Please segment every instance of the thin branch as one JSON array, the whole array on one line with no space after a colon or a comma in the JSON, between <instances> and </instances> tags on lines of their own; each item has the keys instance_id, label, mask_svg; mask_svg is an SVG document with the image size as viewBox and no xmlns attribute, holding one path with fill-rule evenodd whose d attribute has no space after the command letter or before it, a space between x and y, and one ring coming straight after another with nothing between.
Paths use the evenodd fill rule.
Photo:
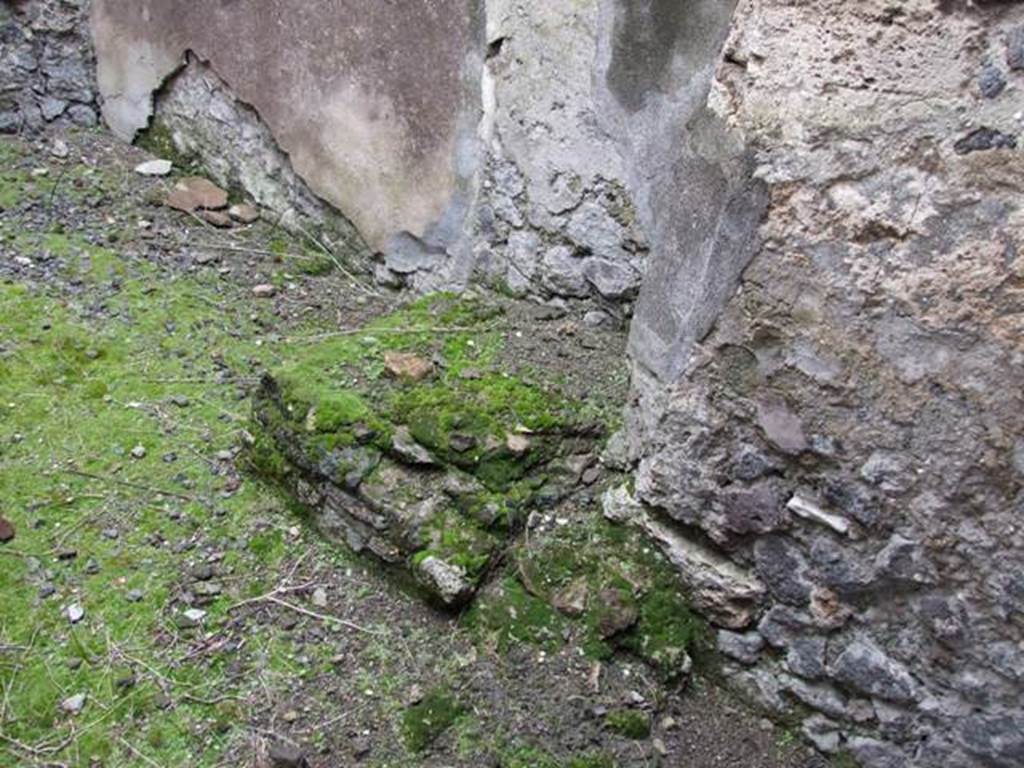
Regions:
<instances>
[{"instance_id":1,"label":"thin branch","mask_svg":"<svg viewBox=\"0 0 1024 768\"><path fill-rule=\"evenodd\" d=\"M332 616L311 611L300 606L295 605L277 597L267 597L267 601L290 609L296 612L327 623L334 623L367 634L379 636L385 634L378 630L373 630L343 619Z\"/></svg>"},{"instance_id":2,"label":"thin branch","mask_svg":"<svg viewBox=\"0 0 1024 768\"><path fill-rule=\"evenodd\" d=\"M26 744L5 734L0 731L0 739L10 744L20 751L35 757L58 753L67 747L77 738L77 734L73 734L69 736L62 741L54 745L44 746L34 746Z\"/></svg>"},{"instance_id":3,"label":"thin branch","mask_svg":"<svg viewBox=\"0 0 1024 768\"><path fill-rule=\"evenodd\" d=\"M66 165L63 166L54 183L51 189L47 199L46 207L52 209L53 201L55 195L62 181L69 171L70 166Z\"/></svg>"},{"instance_id":4,"label":"thin branch","mask_svg":"<svg viewBox=\"0 0 1024 768\"><path fill-rule=\"evenodd\" d=\"M287 587L281 586L263 595L245 600L231 606L227 609L229 613L243 606L267 602L272 603L318 620L328 623L334 623L366 634L379 635L384 634L377 630L373 630L343 619L328 615L315 612L281 599L278 595L287 593L307 590L313 584L305 584L300 586Z\"/></svg>"},{"instance_id":5,"label":"thin branch","mask_svg":"<svg viewBox=\"0 0 1024 768\"><path fill-rule=\"evenodd\" d=\"M281 594L304 591L315 585L315 583L311 582L310 583L288 587L284 586L280 586L269 592L260 596L243 600L228 607L227 611L231 612L241 607L266 601L271 598Z\"/></svg>"},{"instance_id":6,"label":"thin branch","mask_svg":"<svg viewBox=\"0 0 1024 768\"><path fill-rule=\"evenodd\" d=\"M90 514L84 515L73 525L61 532L59 536L53 541L52 549L57 550L61 548L69 537L85 525L93 521L99 513L105 510L105 505L100 505L97 509L92 511Z\"/></svg>"},{"instance_id":7,"label":"thin branch","mask_svg":"<svg viewBox=\"0 0 1024 768\"><path fill-rule=\"evenodd\" d=\"M128 749L131 753L146 763L154 768L162 768L161 765L140 751L124 738L119 736L117 741L123 746Z\"/></svg>"},{"instance_id":8,"label":"thin branch","mask_svg":"<svg viewBox=\"0 0 1024 768\"><path fill-rule=\"evenodd\" d=\"M340 714L318 724L310 726L300 731L301 734L320 733L332 726L357 714L366 709L370 705L367 703L363 703L350 710L346 710Z\"/></svg>"},{"instance_id":9,"label":"thin branch","mask_svg":"<svg viewBox=\"0 0 1024 768\"><path fill-rule=\"evenodd\" d=\"M301 233L315 244L334 264L341 273L351 280L354 285L365 294L371 296L378 298L383 297L380 292L365 284L344 266L335 254L320 239L313 235L296 222L296 226Z\"/></svg>"},{"instance_id":10,"label":"thin branch","mask_svg":"<svg viewBox=\"0 0 1024 768\"><path fill-rule=\"evenodd\" d=\"M173 491L169 491L121 479L95 474L73 469L64 469L63 471L69 474L108 483L144 491L155 494L192 502L198 501L197 497Z\"/></svg>"},{"instance_id":11,"label":"thin branch","mask_svg":"<svg viewBox=\"0 0 1024 768\"><path fill-rule=\"evenodd\" d=\"M6 555L23 559L36 558L43 558L48 556L47 554L33 553L2 547L0 550L0 555Z\"/></svg>"},{"instance_id":12,"label":"thin branch","mask_svg":"<svg viewBox=\"0 0 1024 768\"><path fill-rule=\"evenodd\" d=\"M411 326L407 327L387 328L346 328L331 332L304 337L284 337L280 340L284 343L311 343L332 338L360 335L364 334L369 336L380 335L394 335L428 333L437 334L446 334L472 332L483 332L491 329L495 326L478 327L466 326Z\"/></svg>"},{"instance_id":13,"label":"thin branch","mask_svg":"<svg viewBox=\"0 0 1024 768\"><path fill-rule=\"evenodd\" d=\"M315 261L317 257L290 251L280 252L262 248L258 248L224 243L196 242L183 239L178 242L183 245L214 250L284 258L290 258L307 261Z\"/></svg>"}]
</instances>

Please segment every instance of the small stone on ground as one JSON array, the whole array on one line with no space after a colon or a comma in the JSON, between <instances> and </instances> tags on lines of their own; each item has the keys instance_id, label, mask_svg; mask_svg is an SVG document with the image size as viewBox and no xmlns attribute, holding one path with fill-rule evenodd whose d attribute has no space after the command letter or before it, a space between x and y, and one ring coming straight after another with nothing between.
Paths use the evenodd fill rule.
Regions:
<instances>
[{"instance_id":1,"label":"small stone on ground","mask_svg":"<svg viewBox=\"0 0 1024 768\"><path fill-rule=\"evenodd\" d=\"M246 204L237 204L230 207L227 213L230 218L235 221L242 224L252 224L259 220L260 214L259 210L254 206Z\"/></svg>"},{"instance_id":2,"label":"small stone on ground","mask_svg":"<svg viewBox=\"0 0 1024 768\"><path fill-rule=\"evenodd\" d=\"M292 744L280 742L275 742L270 745L269 754L271 765L275 768L307 768L308 762L301 748Z\"/></svg>"},{"instance_id":3,"label":"small stone on ground","mask_svg":"<svg viewBox=\"0 0 1024 768\"><path fill-rule=\"evenodd\" d=\"M227 193L222 189L208 180L200 177L187 177L178 181L171 192L164 200L164 205L183 212L191 213L201 209L212 210L222 209L227 206L228 198Z\"/></svg>"},{"instance_id":4,"label":"small stone on ground","mask_svg":"<svg viewBox=\"0 0 1024 768\"><path fill-rule=\"evenodd\" d=\"M77 694L63 700L61 704L62 711L71 715L77 715L81 713L85 707L86 699L85 694Z\"/></svg>"},{"instance_id":5,"label":"small stone on ground","mask_svg":"<svg viewBox=\"0 0 1024 768\"><path fill-rule=\"evenodd\" d=\"M135 172L141 175L158 177L168 175L171 171L174 165L169 161L160 159L156 159L141 163L134 168Z\"/></svg>"},{"instance_id":6,"label":"small stone on ground","mask_svg":"<svg viewBox=\"0 0 1024 768\"><path fill-rule=\"evenodd\" d=\"M207 210L202 210L197 215L205 222L217 228L226 229L232 227L232 221L228 215L219 211Z\"/></svg>"},{"instance_id":7,"label":"small stone on ground","mask_svg":"<svg viewBox=\"0 0 1024 768\"><path fill-rule=\"evenodd\" d=\"M386 371L393 377L417 381L427 378L433 371L434 367L431 362L411 353L389 351L385 353L384 359Z\"/></svg>"},{"instance_id":8,"label":"small stone on ground","mask_svg":"<svg viewBox=\"0 0 1024 768\"><path fill-rule=\"evenodd\" d=\"M0 517L0 543L6 543L14 539L16 534L15 528L11 522L4 518Z\"/></svg>"}]
</instances>

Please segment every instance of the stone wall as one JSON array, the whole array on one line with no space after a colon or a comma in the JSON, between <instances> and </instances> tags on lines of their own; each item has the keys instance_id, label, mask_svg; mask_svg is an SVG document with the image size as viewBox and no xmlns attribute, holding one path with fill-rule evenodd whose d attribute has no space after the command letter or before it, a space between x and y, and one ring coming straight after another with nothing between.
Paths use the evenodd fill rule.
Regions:
<instances>
[{"instance_id":1,"label":"stone wall","mask_svg":"<svg viewBox=\"0 0 1024 768\"><path fill-rule=\"evenodd\" d=\"M486 4L488 58L482 85L485 112L481 135L486 144L487 160L475 215L472 249L475 276L517 294L555 301L593 298L617 315L635 299L646 266L649 244L637 210L627 188L628 170L614 136L607 131L600 112L605 84L593 75L602 39L595 33L605 25L606 10L598 0L571 3L489 0Z\"/></svg>"},{"instance_id":2,"label":"stone wall","mask_svg":"<svg viewBox=\"0 0 1024 768\"><path fill-rule=\"evenodd\" d=\"M0 87L0 133L35 133L48 126L95 126L98 120L97 99L92 43L85 20L88 12L88 3L63 0L20 0L0 4L0 72L4 73Z\"/></svg>"},{"instance_id":3,"label":"stone wall","mask_svg":"<svg viewBox=\"0 0 1024 768\"><path fill-rule=\"evenodd\" d=\"M1022 409L1024 262L1020 257L1024 160L1017 146L1024 84L1024 10L1015 3L741 1L709 99L711 118L745 143L754 158L753 174L767 189L767 208L757 233L760 244L735 293L709 328L689 305L695 292L680 293L681 306L655 282L643 289L633 330L636 390L630 437L637 466L636 496L652 520L672 530L671 546L699 545L742 569L744 598L762 593L747 622L730 622L718 637L730 677L772 710L802 713L803 730L825 751L848 750L867 766L1014 766L1024 764L1024 494L1024 413ZM653 271L706 281L685 249L661 251ZM736 252L724 241L705 262L732 272ZM651 334L643 321L666 313L671 334Z\"/></svg>"},{"instance_id":4,"label":"stone wall","mask_svg":"<svg viewBox=\"0 0 1024 768\"><path fill-rule=\"evenodd\" d=\"M221 182L241 182L261 204L281 214L323 212L319 199L345 213L378 257L375 274L381 284L421 291L464 285L473 278L514 294L552 301L591 299L617 318L628 314L646 268L648 244L640 216L627 189L629 172L615 136L604 122L605 83L592 77L611 10L598 0L563 5L540 2L425 0L403 10L386 5L366 16L354 0L344 7L362 20L358 26L323 24L338 9L286 5L275 12L280 24L270 25L247 1L215 9L184 3L145 3L97 0L92 14L105 119L125 139L155 123L169 129L180 150L196 152Z\"/></svg>"}]
</instances>

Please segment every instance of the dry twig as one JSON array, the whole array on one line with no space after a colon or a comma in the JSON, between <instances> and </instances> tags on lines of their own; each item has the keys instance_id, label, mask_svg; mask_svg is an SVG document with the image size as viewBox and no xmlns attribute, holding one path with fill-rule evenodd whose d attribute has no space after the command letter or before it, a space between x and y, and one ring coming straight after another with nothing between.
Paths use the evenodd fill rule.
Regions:
<instances>
[{"instance_id":1,"label":"dry twig","mask_svg":"<svg viewBox=\"0 0 1024 768\"><path fill-rule=\"evenodd\" d=\"M122 737L118 737L118 742L130 751L135 756L154 768L163 768L160 764L137 749L132 744Z\"/></svg>"},{"instance_id":2,"label":"dry twig","mask_svg":"<svg viewBox=\"0 0 1024 768\"><path fill-rule=\"evenodd\" d=\"M325 614L318 613L293 604L277 597L267 597L266 601L288 608L296 612L327 623L333 623L364 633L374 635L382 635L383 633L377 630L373 630L343 619Z\"/></svg>"},{"instance_id":3,"label":"dry twig","mask_svg":"<svg viewBox=\"0 0 1024 768\"><path fill-rule=\"evenodd\" d=\"M65 469L64 471L69 474L99 481L131 488L138 490L191 502L198 501L194 496L173 491L169 491L162 489L112 477L95 474L73 469Z\"/></svg>"},{"instance_id":4,"label":"dry twig","mask_svg":"<svg viewBox=\"0 0 1024 768\"><path fill-rule=\"evenodd\" d=\"M280 595L304 591L315 585L314 581L298 585L287 585L294 576L305 556L304 554L292 567L288 574L279 585L269 592L259 596L240 601L227 609L229 613L243 606L261 603L270 603L283 607L326 623L333 623L360 632L373 635L381 635L382 633L341 618L315 612L281 599Z\"/></svg>"},{"instance_id":5,"label":"dry twig","mask_svg":"<svg viewBox=\"0 0 1024 768\"><path fill-rule=\"evenodd\" d=\"M460 326L410 326L408 327L384 328L346 328L335 331L303 337L284 337L280 340L285 343L295 344L300 343L313 343L330 338L360 335L372 336L381 335L396 335L426 333L435 334L446 334L472 332L486 332L495 326L480 327Z\"/></svg>"}]
</instances>

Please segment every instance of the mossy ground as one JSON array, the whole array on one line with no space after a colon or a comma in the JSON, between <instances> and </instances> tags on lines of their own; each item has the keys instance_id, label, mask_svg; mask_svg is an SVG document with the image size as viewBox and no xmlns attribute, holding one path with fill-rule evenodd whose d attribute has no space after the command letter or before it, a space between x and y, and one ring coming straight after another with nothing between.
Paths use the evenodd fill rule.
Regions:
<instances>
[{"instance_id":1,"label":"mossy ground","mask_svg":"<svg viewBox=\"0 0 1024 768\"><path fill-rule=\"evenodd\" d=\"M146 264L132 263L76 234L19 232L6 247L27 258L60 260L59 277L77 286L70 296L12 282L0 284L0 512L17 527L17 540L1 550L0 680L3 686L3 732L10 759L32 760L33 754L19 744L74 765L129 765L141 759L125 743L161 764L214 765L233 735L226 726L247 718L246 685L227 679L227 660L179 662L184 652L167 641L179 637L182 553L172 546L198 538L223 548L221 569L255 574L204 607L206 628L213 631L229 620L230 602L273 588L272 574L285 561L287 536L276 496L256 483L245 483L235 492L236 476L217 454L236 448L247 408L234 396L243 379L217 384L220 374L250 370L253 361L274 356L257 342L264 313L240 298L227 298L195 278L170 279ZM256 631L248 642L263 655L269 677L293 671L288 652L268 634ZM62 714L59 702L77 693L88 697L81 717ZM71 626L64 611L73 602L86 610L83 622ZM254 532L253 521L270 513L278 520ZM40 193L35 184L21 188L22 201ZM133 458L132 450L142 446L144 458Z\"/></svg>"},{"instance_id":2,"label":"mossy ground","mask_svg":"<svg viewBox=\"0 0 1024 768\"><path fill-rule=\"evenodd\" d=\"M113 734L131 732L134 746L162 764L212 764L226 737L218 722L237 719L238 686L227 683L222 665L179 664L154 645L154 639L174 633L180 557L159 542L183 541L196 531L229 547L224 564L244 568L274 566L284 559L283 532L276 525L240 544L237 533L250 529L253 511L278 505L266 491L252 483L227 496L228 478L210 473L216 454L236 446L242 412L227 388L211 386L216 372L196 364L195 339L203 336L207 354L216 350L227 367L238 365L258 348L232 342L195 283L166 284L144 270L119 278L110 252L78 274L82 282L123 280L120 289L105 301L113 319L98 325L64 302L14 285L0 285L3 350L0 356L0 490L4 513L18 528L17 542L1 551L0 592L4 597L0 639L9 665L0 670L5 692L5 735L23 744L55 748L80 729L70 748L52 753L77 765L129 763L135 757ZM60 701L75 694L87 695L86 709L78 720L60 714ZM206 607L210 628L228 620L228 595ZM62 610L73 602L85 608L85 620L71 626ZM287 659L268 648L268 670L287 669ZM165 693L180 702L170 713L160 709ZM252 594L273 584L251 582L241 592ZM171 400L185 393L191 405L181 410ZM119 683L135 670L141 677L130 687ZM38 596L48 583L58 591L51 599ZM75 559L59 559L62 551L74 548ZM137 445L145 449L144 459L131 458ZM138 603L128 599L134 589L145 595ZM102 531L118 531L116 541ZM270 640L256 636L256 647Z\"/></svg>"},{"instance_id":3,"label":"mossy ground","mask_svg":"<svg viewBox=\"0 0 1024 768\"><path fill-rule=\"evenodd\" d=\"M0 549L0 764L135 765L216 765L246 737L239 725L253 719L254 693L331 669L329 645L297 655L294 645L272 625L247 627L245 661L259 659L259 671L249 681L238 678L239 653L207 653L203 646L214 639L230 647L231 625L241 627L231 605L273 589L300 548L343 572L353 561L290 523L290 512L274 490L239 476L232 459L248 420L247 392L258 368L279 363L288 346L269 344L267 329L279 324L272 305L253 303L244 285L224 284L212 268L199 273L123 255L121 243L139 244L134 219L153 214L114 197L131 171L73 162L34 176L30 170L47 164L22 144L4 140L0 145L0 239L4 268L23 261L25 278L0 281L0 513L16 526L16 540ZM196 589L185 574L191 564L213 557L224 592L203 603L202 627L182 630L181 616ZM101 235L58 213L96 207L110 218ZM81 715L62 713L61 702L79 693L87 698ZM73 604L84 608L84 620L71 624L66 609ZM315 321L291 324L299 334L324 328Z\"/></svg>"},{"instance_id":4,"label":"mossy ground","mask_svg":"<svg viewBox=\"0 0 1024 768\"><path fill-rule=\"evenodd\" d=\"M0 211L10 208L17 204L25 193L25 189L30 183L30 175L28 169L18 167L17 161L24 156L20 146L12 142L2 142L0 146Z\"/></svg>"},{"instance_id":5,"label":"mossy ground","mask_svg":"<svg viewBox=\"0 0 1024 768\"><path fill-rule=\"evenodd\" d=\"M605 716L605 724L608 729L626 738L636 740L648 738L651 731L650 719L647 714L633 709L618 709L610 712Z\"/></svg>"},{"instance_id":6,"label":"mossy ground","mask_svg":"<svg viewBox=\"0 0 1024 768\"><path fill-rule=\"evenodd\" d=\"M434 742L442 733L455 724L464 713L464 709L454 694L446 689L439 688L431 691L420 701L406 709L402 717L402 734L406 747L415 753L422 752Z\"/></svg>"},{"instance_id":7,"label":"mossy ground","mask_svg":"<svg viewBox=\"0 0 1024 768\"><path fill-rule=\"evenodd\" d=\"M294 366L322 335L369 323L386 308L334 272L313 277L298 268L307 246L264 224L245 234L213 232L150 203L169 181L135 178L130 169L146 157L97 133L66 135L73 152L66 162L52 159L47 145L0 140L0 515L14 523L18 536L0 550L0 765L207 766L260 764L272 739L288 739L303 746L314 768L354 764L353 737L369 738L371 768L426 765L576 768L638 768L654 759L648 743L623 740L573 701L615 706L644 683L610 658L600 695L586 684L588 659L578 656L561 634L564 618L525 590L513 570L505 582L532 631L508 630L504 653L488 654L480 629L466 629L389 586L372 564L328 543L310 529L276 488L240 471L237 455L260 371ZM497 351L488 335L393 333L376 330L332 338L365 351L358 366L338 367L324 357L323 376L380 382L378 356L385 344L444 354L451 363L443 375L487 365ZM766 743L752 751L747 740L770 740L747 718L744 738L735 749L736 715L716 730L703 726L660 732L675 759L715 743L713 759L691 761L695 768L717 764L719 755L749 755L749 764L793 768ZM406 747L405 693L413 686L451 691L461 714L420 754ZM484 377L463 390L503 429L515 421L538 426L533 395ZM544 392L543 377L597 379L585 365L605 369L622 355L618 340L597 339L610 350L553 357L547 373L524 366L513 375L532 390ZM622 399L574 396L574 418L600 419ZM465 322L421 304L409 310L430 326ZM364 412L358 402L338 402L328 417L340 425ZM259 281L279 285L277 300L255 301L249 289ZM79 693L87 698L78 716L62 712L59 703ZM181 620L189 606L207 612L196 628ZM392 398L409 413L436 400ZM71 625L65 610L74 603L85 609L84 619ZM538 642L552 644L543 663L531 656ZM268 444L262 454L271 467L281 459ZM538 326L519 324L526 345ZM380 407L371 391L364 401L372 413ZM678 718L686 698L667 704ZM712 709L697 703L702 724Z\"/></svg>"},{"instance_id":8,"label":"mossy ground","mask_svg":"<svg viewBox=\"0 0 1024 768\"><path fill-rule=\"evenodd\" d=\"M710 657L709 634L705 624L687 605L675 571L656 548L631 529L605 521L595 507L568 524L523 541L514 550L508 576L500 586L483 595L465 618L484 642L505 649L513 641L527 641L550 649L563 643L569 627L585 653L595 659L607 659L617 651L627 651L647 661L666 683L678 678L687 655L700 662ZM628 628L613 632L619 611L635 614L635 621ZM568 593L576 593L577 610L560 613L554 606L566 602Z\"/></svg>"},{"instance_id":9,"label":"mossy ground","mask_svg":"<svg viewBox=\"0 0 1024 768\"><path fill-rule=\"evenodd\" d=\"M499 758L499 768L615 768L616 764L614 758L608 755L597 752L590 752L567 758L559 759L544 751L528 747L513 747Z\"/></svg>"}]
</instances>

